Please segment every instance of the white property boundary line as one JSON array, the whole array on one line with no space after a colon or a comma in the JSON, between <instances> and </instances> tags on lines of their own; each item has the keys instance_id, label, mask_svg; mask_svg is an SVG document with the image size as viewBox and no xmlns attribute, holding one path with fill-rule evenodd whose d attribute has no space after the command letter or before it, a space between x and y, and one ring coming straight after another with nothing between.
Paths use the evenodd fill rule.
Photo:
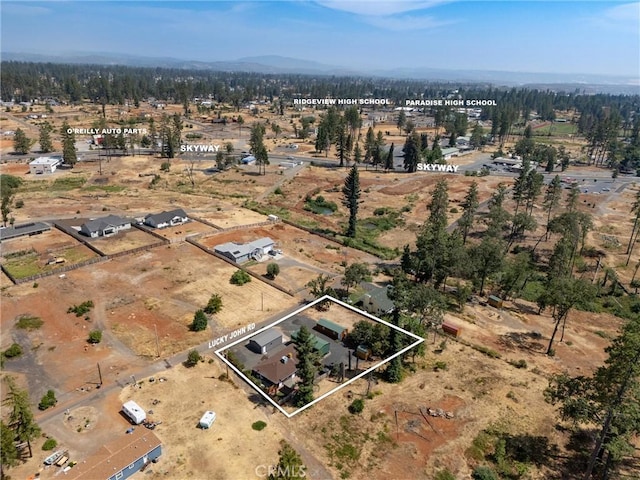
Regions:
<instances>
[{"instance_id":1,"label":"white property boundary line","mask_svg":"<svg viewBox=\"0 0 640 480\"><path fill-rule=\"evenodd\" d=\"M287 417L290 418L308 408L323 399L355 381L402 354L423 342L424 338L419 336L352 306L334 298L328 295L326 295L300 308L271 324L249 334L214 352L222 361L230 367L242 378L255 388L254 389ZM295 411L291 413L287 412L253 382L247 377L234 365L225 358L222 352L266 330L319 303L327 300L331 301L365 317L385 325L415 339L415 342L389 357L376 364L355 377L335 388Z\"/></svg>"}]
</instances>

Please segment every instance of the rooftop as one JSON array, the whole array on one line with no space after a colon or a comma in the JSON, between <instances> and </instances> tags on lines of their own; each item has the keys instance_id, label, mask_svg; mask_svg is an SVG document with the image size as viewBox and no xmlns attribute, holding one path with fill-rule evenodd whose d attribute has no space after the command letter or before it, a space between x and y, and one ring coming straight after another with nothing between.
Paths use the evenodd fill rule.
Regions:
<instances>
[{"instance_id":1,"label":"rooftop","mask_svg":"<svg viewBox=\"0 0 640 480\"><path fill-rule=\"evenodd\" d=\"M296 370L297 356L294 345L290 345L283 349L278 351L278 353L259 363L253 368L254 372L258 373L263 377L272 383L275 384L282 382L289 378ZM282 362L283 357L287 357L287 361Z\"/></svg>"},{"instance_id":2,"label":"rooftop","mask_svg":"<svg viewBox=\"0 0 640 480\"><path fill-rule=\"evenodd\" d=\"M152 219L156 221L156 223L162 223L171 221L173 218L178 217L183 218L187 217L186 212L182 209L177 209L169 211L164 211L160 213L156 214L150 214L145 217L145 220Z\"/></svg>"},{"instance_id":3,"label":"rooftop","mask_svg":"<svg viewBox=\"0 0 640 480\"><path fill-rule=\"evenodd\" d=\"M274 329L269 329L250 338L250 340L260 345L265 345L277 339L282 337L281 333Z\"/></svg>"},{"instance_id":4,"label":"rooftop","mask_svg":"<svg viewBox=\"0 0 640 480\"><path fill-rule=\"evenodd\" d=\"M123 225L131 222L130 220L116 215L108 215L108 216L95 219L87 221L83 225L90 231L94 231L101 230L108 226L114 226Z\"/></svg>"},{"instance_id":5,"label":"rooftop","mask_svg":"<svg viewBox=\"0 0 640 480\"><path fill-rule=\"evenodd\" d=\"M41 222L31 222L26 224L16 225L12 227L0 228L0 240L4 240L30 234L40 233L44 231L50 230L51 228L48 224Z\"/></svg>"},{"instance_id":6,"label":"rooftop","mask_svg":"<svg viewBox=\"0 0 640 480\"><path fill-rule=\"evenodd\" d=\"M318 323L318 325L322 326L339 334L343 333L345 329L346 328L342 326L325 318L321 318L317 323Z\"/></svg>"},{"instance_id":7,"label":"rooftop","mask_svg":"<svg viewBox=\"0 0 640 480\"><path fill-rule=\"evenodd\" d=\"M101 447L96 453L85 460L79 462L64 476L65 480L93 479L91 480L107 479L134 462L139 458L150 452L162 443L152 431L142 427L136 427L131 434L122 433L119 437Z\"/></svg>"}]
</instances>

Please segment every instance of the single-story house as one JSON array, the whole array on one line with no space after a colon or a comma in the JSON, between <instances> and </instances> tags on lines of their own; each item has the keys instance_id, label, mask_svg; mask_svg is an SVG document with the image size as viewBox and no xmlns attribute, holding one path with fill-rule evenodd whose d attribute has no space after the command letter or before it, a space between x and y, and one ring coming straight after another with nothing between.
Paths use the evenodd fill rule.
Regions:
<instances>
[{"instance_id":1,"label":"single-story house","mask_svg":"<svg viewBox=\"0 0 640 480\"><path fill-rule=\"evenodd\" d=\"M264 354L276 347L282 344L282 334L274 329L269 329L250 338L248 346L249 348L257 353Z\"/></svg>"},{"instance_id":2,"label":"single-story house","mask_svg":"<svg viewBox=\"0 0 640 480\"><path fill-rule=\"evenodd\" d=\"M314 350L319 353L323 357L330 353L330 344L329 342L318 337L312 334L311 339L314 345ZM292 341L298 337L299 329L291 334Z\"/></svg>"},{"instance_id":3,"label":"single-story house","mask_svg":"<svg viewBox=\"0 0 640 480\"><path fill-rule=\"evenodd\" d=\"M267 254L273 249L275 242L271 239L267 237L264 237L245 244L240 244L233 242L228 242L214 247L214 251L219 254L223 255L235 262L239 264L243 263L252 259L256 260L260 260L262 256Z\"/></svg>"},{"instance_id":4,"label":"single-story house","mask_svg":"<svg viewBox=\"0 0 640 480\"><path fill-rule=\"evenodd\" d=\"M449 147L451 148L445 148L441 150L444 160L448 160L452 158L454 156L458 155L460 150L459 149L454 147Z\"/></svg>"},{"instance_id":5,"label":"single-story house","mask_svg":"<svg viewBox=\"0 0 640 480\"><path fill-rule=\"evenodd\" d=\"M297 357L294 345L289 345L275 355L258 363L252 370L252 374L263 382L267 388L275 384L280 389L286 381L295 377L296 369Z\"/></svg>"},{"instance_id":6,"label":"single-story house","mask_svg":"<svg viewBox=\"0 0 640 480\"><path fill-rule=\"evenodd\" d=\"M63 161L61 157L39 157L29 163L30 174L36 175L49 174L53 173L56 169Z\"/></svg>"},{"instance_id":7,"label":"single-story house","mask_svg":"<svg viewBox=\"0 0 640 480\"><path fill-rule=\"evenodd\" d=\"M80 232L88 237L95 238L102 236L109 236L114 235L123 230L131 228L131 220L114 215L108 215L108 216L88 221L81 225Z\"/></svg>"},{"instance_id":8,"label":"single-story house","mask_svg":"<svg viewBox=\"0 0 640 480\"><path fill-rule=\"evenodd\" d=\"M378 316L390 313L392 312L395 306L393 302L388 296L388 287L380 287L370 284L362 284L365 290L364 295L355 301L354 305L374 315Z\"/></svg>"},{"instance_id":9,"label":"single-story house","mask_svg":"<svg viewBox=\"0 0 640 480\"><path fill-rule=\"evenodd\" d=\"M15 225L12 227L0 227L0 241L27 235L31 236L50 230L51 228L48 224L41 222L32 222L24 224L19 225Z\"/></svg>"},{"instance_id":10,"label":"single-story house","mask_svg":"<svg viewBox=\"0 0 640 480\"><path fill-rule=\"evenodd\" d=\"M324 318L321 318L314 327L314 329L327 336L330 338L341 341L345 339L348 333L348 329L336 323Z\"/></svg>"},{"instance_id":11,"label":"single-story house","mask_svg":"<svg viewBox=\"0 0 640 480\"><path fill-rule=\"evenodd\" d=\"M189 218L183 209L174 209L176 210L166 211L156 214L150 214L145 217L144 223L149 226L160 229L166 227L180 225L188 222Z\"/></svg>"},{"instance_id":12,"label":"single-story house","mask_svg":"<svg viewBox=\"0 0 640 480\"><path fill-rule=\"evenodd\" d=\"M123 480L129 478L151 462L155 462L162 452L162 444L159 438L149 429L138 427L129 433L122 433L114 440L102 446L95 454L84 460L80 460L72 469L65 473L65 480L80 480L84 479L101 480Z\"/></svg>"}]
</instances>

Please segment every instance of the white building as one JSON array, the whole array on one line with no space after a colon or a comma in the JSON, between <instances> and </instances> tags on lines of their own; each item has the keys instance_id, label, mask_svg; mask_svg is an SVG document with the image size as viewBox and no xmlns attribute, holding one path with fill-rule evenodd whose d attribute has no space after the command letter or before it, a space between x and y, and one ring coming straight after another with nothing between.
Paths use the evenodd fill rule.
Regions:
<instances>
[{"instance_id":1,"label":"white building","mask_svg":"<svg viewBox=\"0 0 640 480\"><path fill-rule=\"evenodd\" d=\"M62 158L58 157L40 157L29 163L30 174L37 175L48 174L53 173L56 169L62 162Z\"/></svg>"}]
</instances>

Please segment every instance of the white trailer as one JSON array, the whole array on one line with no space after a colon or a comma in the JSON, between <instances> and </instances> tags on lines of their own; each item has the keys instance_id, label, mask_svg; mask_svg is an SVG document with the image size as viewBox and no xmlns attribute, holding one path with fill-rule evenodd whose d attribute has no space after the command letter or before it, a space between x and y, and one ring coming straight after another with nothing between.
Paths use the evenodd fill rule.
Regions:
<instances>
[{"instance_id":1,"label":"white trailer","mask_svg":"<svg viewBox=\"0 0 640 480\"><path fill-rule=\"evenodd\" d=\"M216 418L216 413L212 411L206 411L204 415L201 418L199 422L199 427L203 429L207 429L211 427L211 426L214 422Z\"/></svg>"},{"instance_id":2,"label":"white trailer","mask_svg":"<svg viewBox=\"0 0 640 480\"><path fill-rule=\"evenodd\" d=\"M135 425L140 424L146 420L146 413L135 401L129 401L122 405L122 411Z\"/></svg>"}]
</instances>

